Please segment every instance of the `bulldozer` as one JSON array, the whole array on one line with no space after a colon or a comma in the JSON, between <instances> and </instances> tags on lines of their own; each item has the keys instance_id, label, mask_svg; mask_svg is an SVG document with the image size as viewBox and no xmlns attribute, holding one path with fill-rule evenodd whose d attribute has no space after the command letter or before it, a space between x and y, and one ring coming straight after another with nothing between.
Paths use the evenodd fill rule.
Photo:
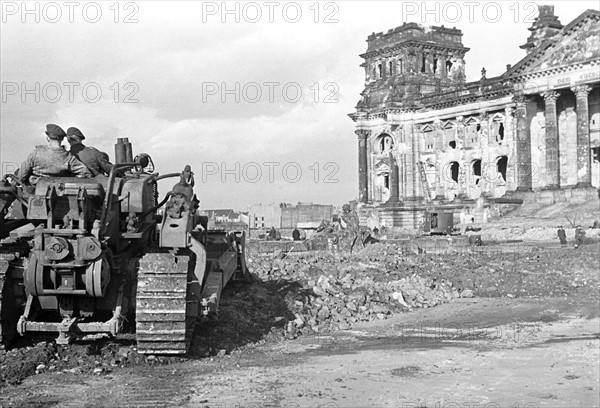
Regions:
<instances>
[{"instance_id":1,"label":"bulldozer","mask_svg":"<svg viewBox=\"0 0 600 408\"><path fill-rule=\"evenodd\" d=\"M222 289L231 281L252 281L245 262L245 233L237 231L213 231L207 229L208 219L198 214L199 202L193 190L194 178L189 164L182 172L163 174L156 172L151 157L143 152L134 158L131 144L127 138L118 138L115 147L115 164L109 174L90 178L66 177L41 177L33 187L14 174L6 175L0 184L0 347L5 347L19 335L40 332L57 332L57 344L68 344L90 334L106 334L116 336L123 332L125 323L134 321L138 353L183 355L188 352L196 322L217 316ZM168 178L178 178L177 182L159 203L158 182Z\"/></svg>"}]
</instances>

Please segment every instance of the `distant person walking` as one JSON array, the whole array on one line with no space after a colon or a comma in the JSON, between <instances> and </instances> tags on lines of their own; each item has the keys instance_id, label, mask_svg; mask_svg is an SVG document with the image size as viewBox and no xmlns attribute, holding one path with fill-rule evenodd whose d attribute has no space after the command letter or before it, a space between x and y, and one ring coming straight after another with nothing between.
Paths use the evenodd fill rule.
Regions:
<instances>
[{"instance_id":1,"label":"distant person walking","mask_svg":"<svg viewBox=\"0 0 600 408\"><path fill-rule=\"evenodd\" d=\"M575 243L574 247L577 248L584 243L585 237L585 232L579 224L576 228L575 233Z\"/></svg>"},{"instance_id":2,"label":"distant person walking","mask_svg":"<svg viewBox=\"0 0 600 408\"><path fill-rule=\"evenodd\" d=\"M300 233L298 229L296 228L295 228L292 233L293 240L295 241L299 241L300 239Z\"/></svg>"},{"instance_id":3,"label":"distant person walking","mask_svg":"<svg viewBox=\"0 0 600 408\"><path fill-rule=\"evenodd\" d=\"M562 246L567 244L567 240L565 231L562 225L558 228L557 233L558 237Z\"/></svg>"}]
</instances>

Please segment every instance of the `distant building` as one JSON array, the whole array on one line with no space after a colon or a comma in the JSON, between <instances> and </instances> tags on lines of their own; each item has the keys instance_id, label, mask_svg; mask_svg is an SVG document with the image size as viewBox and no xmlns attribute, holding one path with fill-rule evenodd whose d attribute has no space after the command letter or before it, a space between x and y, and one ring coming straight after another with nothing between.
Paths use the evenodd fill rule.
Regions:
<instances>
[{"instance_id":1,"label":"distant building","mask_svg":"<svg viewBox=\"0 0 600 408\"><path fill-rule=\"evenodd\" d=\"M324 220L332 220L333 206L329 205L313 204L312 202L306 203L299 202L297 205L285 204L281 209L281 228L306 228L316 224L317 226Z\"/></svg>"},{"instance_id":2,"label":"distant building","mask_svg":"<svg viewBox=\"0 0 600 408\"><path fill-rule=\"evenodd\" d=\"M289 203L271 204L256 204L249 207L248 215L250 228L255 229L270 229L271 227L287 229L291 229L316 224L320 224L322 220L331 220L333 212L333 206L329 205L315 204L311 202L304 203L300 202L295 205Z\"/></svg>"},{"instance_id":3,"label":"distant building","mask_svg":"<svg viewBox=\"0 0 600 408\"><path fill-rule=\"evenodd\" d=\"M246 210L246 212L240 212L239 215L239 221L244 223L248 225L249 226L250 224L249 219L250 221L249 214Z\"/></svg>"},{"instance_id":4,"label":"distant building","mask_svg":"<svg viewBox=\"0 0 600 408\"><path fill-rule=\"evenodd\" d=\"M237 212L232 209L214 209L210 210L204 210L199 213L208 217L208 229L240 230L244 230L248 229L247 216L240 212Z\"/></svg>"},{"instance_id":5,"label":"distant building","mask_svg":"<svg viewBox=\"0 0 600 408\"><path fill-rule=\"evenodd\" d=\"M265 228L269 229L272 227L281 228L281 206L284 204L275 204L255 204L250 206L248 211L249 225L251 229L258 229Z\"/></svg>"},{"instance_id":6,"label":"distant building","mask_svg":"<svg viewBox=\"0 0 600 408\"><path fill-rule=\"evenodd\" d=\"M216 222L225 222L234 220L237 221L239 217L239 213L237 213L232 209L213 209L201 211L201 214L208 216L209 220L212 220Z\"/></svg>"}]
</instances>

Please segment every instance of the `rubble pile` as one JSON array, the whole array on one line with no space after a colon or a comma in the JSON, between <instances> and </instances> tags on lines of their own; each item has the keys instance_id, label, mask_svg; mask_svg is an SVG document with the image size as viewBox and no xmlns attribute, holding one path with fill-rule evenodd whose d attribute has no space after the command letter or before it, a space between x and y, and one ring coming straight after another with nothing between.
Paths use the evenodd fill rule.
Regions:
<instances>
[{"instance_id":1,"label":"rubble pile","mask_svg":"<svg viewBox=\"0 0 600 408\"><path fill-rule=\"evenodd\" d=\"M288 313L285 330L293 335L351 328L355 323L386 318L397 312L409 311L414 308L435 306L458 297L514 297L567 296L577 290L594 291L598 286L599 261L593 244L577 250L567 246L560 251L546 251L532 244L526 247L477 247L472 252L454 251L454 244L447 244L449 249L436 253L428 253L428 246L413 241L410 245L376 243L350 255L346 252L286 253L279 251L271 255L249 255L249 267L259 281L278 283L283 291Z\"/></svg>"},{"instance_id":2,"label":"rubble pile","mask_svg":"<svg viewBox=\"0 0 600 408\"><path fill-rule=\"evenodd\" d=\"M557 228L537 227L526 228L522 227L514 227L510 228L486 228L479 232L484 242L489 241L505 241L519 239L526 241L531 241L558 242ZM600 239L600 229L595 229L589 228L584 230L586 233L586 240L593 241ZM573 241L575 236L575 228L565 228L566 237L569 241Z\"/></svg>"},{"instance_id":3,"label":"rubble pile","mask_svg":"<svg viewBox=\"0 0 600 408\"><path fill-rule=\"evenodd\" d=\"M434 306L460 296L459 291L448 281L422 273L413 265L407 264L398 255L398 247L375 244L366 247L355 255L322 253L297 255L292 258L279 253L274 256L252 256L249 260L249 266L259 279L296 282L300 283L299 289L287 293L285 301L294 318L287 323L287 331L291 333L299 332L304 334L349 328L357 322L384 319L396 312L407 311L414 308Z\"/></svg>"}]
</instances>

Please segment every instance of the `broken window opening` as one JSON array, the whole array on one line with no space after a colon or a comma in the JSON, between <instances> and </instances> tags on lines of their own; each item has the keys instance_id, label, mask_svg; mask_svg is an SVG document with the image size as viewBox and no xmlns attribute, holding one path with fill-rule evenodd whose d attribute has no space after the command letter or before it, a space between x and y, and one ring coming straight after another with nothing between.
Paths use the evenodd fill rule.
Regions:
<instances>
[{"instance_id":1,"label":"broken window opening","mask_svg":"<svg viewBox=\"0 0 600 408\"><path fill-rule=\"evenodd\" d=\"M450 140L449 145L452 149L456 149L456 141L451 141Z\"/></svg>"},{"instance_id":2,"label":"broken window opening","mask_svg":"<svg viewBox=\"0 0 600 408\"><path fill-rule=\"evenodd\" d=\"M421 69L421 73L425 73L426 71L426 54L424 53L422 54Z\"/></svg>"},{"instance_id":3,"label":"broken window opening","mask_svg":"<svg viewBox=\"0 0 600 408\"><path fill-rule=\"evenodd\" d=\"M451 69L453 64L452 63L450 60L447 60L446 63L446 72L449 73Z\"/></svg>"},{"instance_id":4,"label":"broken window opening","mask_svg":"<svg viewBox=\"0 0 600 408\"><path fill-rule=\"evenodd\" d=\"M401 59L399 60L398 61L399 74L403 74L403 60Z\"/></svg>"},{"instance_id":5,"label":"broken window opening","mask_svg":"<svg viewBox=\"0 0 600 408\"><path fill-rule=\"evenodd\" d=\"M379 143L379 149L380 153L389 153L392 149L394 144L393 141L392 137L388 135L385 135L380 138Z\"/></svg>"},{"instance_id":6,"label":"broken window opening","mask_svg":"<svg viewBox=\"0 0 600 408\"><path fill-rule=\"evenodd\" d=\"M383 180L384 184L383 182L385 188L389 189L390 185L389 184L389 176L390 175L386 174L383 176Z\"/></svg>"},{"instance_id":7,"label":"broken window opening","mask_svg":"<svg viewBox=\"0 0 600 408\"><path fill-rule=\"evenodd\" d=\"M481 129L481 126L482 125L478 124L476 126L476 130L478 133Z\"/></svg>"},{"instance_id":8,"label":"broken window opening","mask_svg":"<svg viewBox=\"0 0 600 408\"><path fill-rule=\"evenodd\" d=\"M479 159L473 162L473 174L476 176L481 176L481 160Z\"/></svg>"},{"instance_id":9,"label":"broken window opening","mask_svg":"<svg viewBox=\"0 0 600 408\"><path fill-rule=\"evenodd\" d=\"M503 140L504 140L504 124L502 123L499 124L498 133L498 140L499 142Z\"/></svg>"},{"instance_id":10,"label":"broken window opening","mask_svg":"<svg viewBox=\"0 0 600 408\"><path fill-rule=\"evenodd\" d=\"M497 164L497 170L501 175L504 181L508 180L507 179L506 177L507 171L507 166L508 160L507 156L502 156L498 159Z\"/></svg>"},{"instance_id":11,"label":"broken window opening","mask_svg":"<svg viewBox=\"0 0 600 408\"><path fill-rule=\"evenodd\" d=\"M481 160L479 159L473 162L472 168L473 174L475 178L475 185L478 185L480 181L481 175Z\"/></svg>"},{"instance_id":12,"label":"broken window opening","mask_svg":"<svg viewBox=\"0 0 600 408\"><path fill-rule=\"evenodd\" d=\"M600 147L593 147L591 148L592 158L594 163L600 163Z\"/></svg>"},{"instance_id":13,"label":"broken window opening","mask_svg":"<svg viewBox=\"0 0 600 408\"><path fill-rule=\"evenodd\" d=\"M438 59L436 58L434 58L433 61L433 73L436 74L437 72L438 63Z\"/></svg>"},{"instance_id":14,"label":"broken window opening","mask_svg":"<svg viewBox=\"0 0 600 408\"><path fill-rule=\"evenodd\" d=\"M378 65L378 78L382 78L383 72L383 67L381 63L379 64Z\"/></svg>"},{"instance_id":15,"label":"broken window opening","mask_svg":"<svg viewBox=\"0 0 600 408\"><path fill-rule=\"evenodd\" d=\"M458 162L452 162L450 163L451 179L454 181L458 183L459 167L460 167Z\"/></svg>"},{"instance_id":16,"label":"broken window opening","mask_svg":"<svg viewBox=\"0 0 600 408\"><path fill-rule=\"evenodd\" d=\"M389 61L388 63L388 67L389 73L390 76L394 74L393 69L393 61Z\"/></svg>"}]
</instances>

